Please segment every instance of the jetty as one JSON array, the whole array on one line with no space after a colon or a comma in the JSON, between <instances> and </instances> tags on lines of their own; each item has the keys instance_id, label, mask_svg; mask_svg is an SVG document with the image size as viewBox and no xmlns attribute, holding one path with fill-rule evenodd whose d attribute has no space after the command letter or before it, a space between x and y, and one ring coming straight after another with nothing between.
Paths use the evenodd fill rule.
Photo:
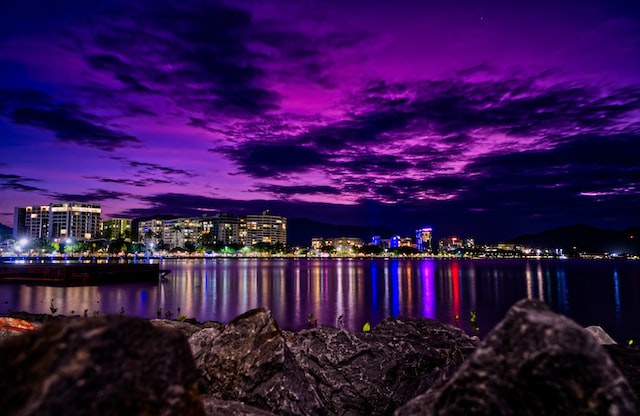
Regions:
<instances>
[{"instance_id":1,"label":"jetty","mask_svg":"<svg viewBox=\"0 0 640 416\"><path fill-rule=\"evenodd\" d=\"M47 285L86 285L133 282L157 282L170 272L166 270L161 270L158 264L105 263L48 263L46 264L0 264L0 283L27 283Z\"/></svg>"}]
</instances>

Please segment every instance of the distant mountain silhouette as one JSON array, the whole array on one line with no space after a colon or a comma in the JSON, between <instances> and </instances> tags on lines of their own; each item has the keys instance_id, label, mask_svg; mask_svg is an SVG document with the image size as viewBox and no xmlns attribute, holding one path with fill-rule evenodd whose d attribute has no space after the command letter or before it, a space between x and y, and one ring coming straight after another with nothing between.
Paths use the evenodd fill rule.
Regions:
<instances>
[{"instance_id":1,"label":"distant mountain silhouette","mask_svg":"<svg viewBox=\"0 0 640 416\"><path fill-rule=\"evenodd\" d=\"M526 245L531 247L548 248L561 248L568 254L574 252L601 253L605 252L612 253L627 253L640 254L640 227L635 227L623 230L616 230L602 229L582 224L561 227L535 234L522 235L509 240L511 242Z\"/></svg>"},{"instance_id":2,"label":"distant mountain silhouette","mask_svg":"<svg viewBox=\"0 0 640 416\"><path fill-rule=\"evenodd\" d=\"M12 228L7 226L3 224L0 224L0 241L3 241L7 239L12 238Z\"/></svg>"},{"instance_id":3,"label":"distant mountain silhouette","mask_svg":"<svg viewBox=\"0 0 640 416\"><path fill-rule=\"evenodd\" d=\"M372 236L378 235L384 238L388 238L392 235L392 231L386 227L374 226L376 227L341 225L336 225L319 222L304 218L287 218L287 241L295 245L309 246L313 237L324 237L328 238L345 237L353 237L362 239L366 243L370 242Z\"/></svg>"},{"instance_id":4,"label":"distant mountain silhouette","mask_svg":"<svg viewBox=\"0 0 640 416\"><path fill-rule=\"evenodd\" d=\"M324 237L328 238L343 237L353 237L362 239L365 243L369 243L373 235L378 235L384 238L388 238L392 235L392 231L385 227L374 227L343 225L336 225L324 223L304 218L287 218L287 241L293 245L310 246L312 237ZM147 217L134 219L132 223L133 230L137 235L138 224L142 221L154 219L158 219L167 220L177 218L179 216L171 215L156 215Z\"/></svg>"}]
</instances>

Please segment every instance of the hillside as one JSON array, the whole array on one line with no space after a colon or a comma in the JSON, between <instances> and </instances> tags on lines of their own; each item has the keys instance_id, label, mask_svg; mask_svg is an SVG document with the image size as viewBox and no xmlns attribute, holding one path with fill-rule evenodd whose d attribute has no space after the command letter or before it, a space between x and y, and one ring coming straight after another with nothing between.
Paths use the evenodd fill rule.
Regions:
<instances>
[{"instance_id":1,"label":"hillside","mask_svg":"<svg viewBox=\"0 0 640 416\"><path fill-rule=\"evenodd\" d=\"M287 221L287 241L295 245L301 245L306 246L310 245L312 237L324 237L328 238L345 237L354 237L362 239L367 244L375 234L387 239L392 235L392 231L385 227L350 226L342 225L334 225L302 218L289 218Z\"/></svg>"},{"instance_id":2,"label":"hillside","mask_svg":"<svg viewBox=\"0 0 640 416\"><path fill-rule=\"evenodd\" d=\"M7 226L3 224L0 224L0 241L3 241L12 237L12 228Z\"/></svg>"},{"instance_id":3,"label":"hillside","mask_svg":"<svg viewBox=\"0 0 640 416\"><path fill-rule=\"evenodd\" d=\"M534 247L555 248L561 248L567 253L577 252L600 253L604 252L613 253L629 253L640 254L640 227L635 227L623 230L615 230L603 229L581 224L561 227L535 234L522 235L509 240L512 242Z\"/></svg>"}]
</instances>

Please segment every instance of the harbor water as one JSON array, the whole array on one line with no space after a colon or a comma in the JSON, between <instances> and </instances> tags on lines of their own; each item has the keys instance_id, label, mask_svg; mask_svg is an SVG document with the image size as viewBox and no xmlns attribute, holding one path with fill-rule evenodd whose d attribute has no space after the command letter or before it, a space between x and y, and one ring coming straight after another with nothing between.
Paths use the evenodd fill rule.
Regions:
<instances>
[{"instance_id":1,"label":"harbor water","mask_svg":"<svg viewBox=\"0 0 640 416\"><path fill-rule=\"evenodd\" d=\"M171 271L166 280L155 283L123 283L65 287L10 283L0 285L0 315L6 315L10 310L71 315L124 314L150 318L158 317L176 319L180 315L200 321L212 320L226 323L249 309L263 307L268 308L283 329L298 330L313 325L343 326L358 332L367 321L373 326L389 316L424 317L459 326L468 333L484 336L499 322L513 303L524 298L540 299L555 311L571 318L583 326L599 325L621 344L633 339L640 343L640 262L619 260L506 260L366 259L283 259L214 258L194 259L149 260Z\"/></svg>"}]
</instances>

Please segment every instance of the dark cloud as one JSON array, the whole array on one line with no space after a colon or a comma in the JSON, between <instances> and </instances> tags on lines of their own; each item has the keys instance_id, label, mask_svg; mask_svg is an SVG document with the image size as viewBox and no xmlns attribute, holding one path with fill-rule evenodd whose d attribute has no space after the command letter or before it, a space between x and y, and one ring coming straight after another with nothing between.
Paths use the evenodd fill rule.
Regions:
<instances>
[{"instance_id":1,"label":"dark cloud","mask_svg":"<svg viewBox=\"0 0 640 416\"><path fill-rule=\"evenodd\" d=\"M134 179L124 178L105 178L93 176L87 176L86 179L95 180L107 184L117 184L129 186L140 187L144 187L161 184L168 184L175 183L177 182L165 179L155 178Z\"/></svg>"},{"instance_id":2,"label":"dark cloud","mask_svg":"<svg viewBox=\"0 0 640 416\"><path fill-rule=\"evenodd\" d=\"M46 109L26 108L18 109L12 113L12 120L17 124L43 128L54 133L57 138L63 141L95 147L105 151L112 151L117 148L141 142L134 137L111 129L96 123L91 116L74 108L66 106L62 108Z\"/></svg>"},{"instance_id":3,"label":"dark cloud","mask_svg":"<svg viewBox=\"0 0 640 416\"><path fill-rule=\"evenodd\" d=\"M81 110L77 105L66 103L56 103L49 95L33 90L26 90L8 91L0 91L0 113L12 120L15 124L29 126L47 130L54 134L59 140L98 148L105 151L112 151L120 147L124 147L139 144L139 140L132 136L118 131L108 126L107 120Z\"/></svg>"},{"instance_id":4,"label":"dark cloud","mask_svg":"<svg viewBox=\"0 0 640 416\"><path fill-rule=\"evenodd\" d=\"M78 42L74 48L83 55L92 69L109 74L128 92L160 95L175 102L179 107L200 112L223 112L249 116L278 108L279 95L265 86L264 72L257 64L258 55L249 48L249 42L260 41L251 14L240 9L218 3L188 2L177 3L165 1L158 2L138 1L134 5L100 17L90 36L81 32L75 33ZM104 85L106 90L113 87Z\"/></svg>"},{"instance_id":5,"label":"dark cloud","mask_svg":"<svg viewBox=\"0 0 640 416\"><path fill-rule=\"evenodd\" d=\"M110 159L124 163L127 167L127 168L132 170L132 176L141 179L133 181L128 181L132 184L136 186L142 181L142 183L176 183L176 177L191 178L197 175L193 172L182 169L178 169L154 163L136 161L122 157L115 156ZM114 179L106 178L107 181L113 181Z\"/></svg>"},{"instance_id":6,"label":"dark cloud","mask_svg":"<svg viewBox=\"0 0 640 416\"><path fill-rule=\"evenodd\" d=\"M293 173L305 172L314 167L327 163L327 158L321 153L314 149L298 145L294 145L275 143L255 143L247 142L240 147L234 148L227 147L215 150L215 152L222 152L235 161L240 167L241 172L257 178L274 178Z\"/></svg>"},{"instance_id":7,"label":"dark cloud","mask_svg":"<svg viewBox=\"0 0 640 416\"><path fill-rule=\"evenodd\" d=\"M281 198L286 198L293 195L315 195L319 194L334 195L339 195L341 192L339 188L325 185L301 185L297 186L275 185L262 184L255 187L253 191L260 192L267 192Z\"/></svg>"},{"instance_id":8,"label":"dark cloud","mask_svg":"<svg viewBox=\"0 0 640 416\"><path fill-rule=\"evenodd\" d=\"M21 176L12 174L0 174L0 189L7 190L11 190L25 192L36 192L40 193L47 192L43 189L29 184L26 182L41 182L40 180Z\"/></svg>"},{"instance_id":9,"label":"dark cloud","mask_svg":"<svg viewBox=\"0 0 640 416\"><path fill-rule=\"evenodd\" d=\"M374 83L352 96L353 106L359 109L357 113L346 113L343 119L321 126L310 124L308 128L293 133L287 124L267 123L259 142L248 131L257 132L255 122L225 134L238 144L217 149L237 164L240 172L256 178L278 177L311 171L324 172L328 180L342 193L359 199L376 198L384 202L444 200L472 196L474 187L489 195L501 188L511 191L532 186L554 189L565 183L564 192L571 191L566 179L557 178L563 165L572 164L571 172L578 176L571 183L576 186L593 176L591 183L600 187L620 188L622 182L636 175L638 125L633 123L633 114L640 106L640 87L607 89L575 84L550 83L543 78L539 83L531 76L507 80L472 82L463 79L400 84ZM283 195L304 194L307 187L294 181ZM496 144L495 135L501 136L502 146ZM625 179L612 180L621 173ZM520 197L529 202L525 191ZM519 178L510 183L508 178Z\"/></svg>"},{"instance_id":10,"label":"dark cloud","mask_svg":"<svg viewBox=\"0 0 640 416\"><path fill-rule=\"evenodd\" d=\"M49 195L59 201L88 202L96 202L112 200L123 200L132 195L120 192L97 189L91 189L89 192L78 194L53 193Z\"/></svg>"}]
</instances>

